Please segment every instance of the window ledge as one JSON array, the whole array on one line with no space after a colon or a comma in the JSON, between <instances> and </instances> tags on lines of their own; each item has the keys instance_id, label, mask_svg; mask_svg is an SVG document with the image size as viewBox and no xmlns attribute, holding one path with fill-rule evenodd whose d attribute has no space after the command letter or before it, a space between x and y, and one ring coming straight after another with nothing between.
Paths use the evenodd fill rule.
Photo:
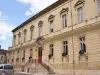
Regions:
<instances>
[{"instance_id":1,"label":"window ledge","mask_svg":"<svg viewBox=\"0 0 100 75\"><path fill-rule=\"evenodd\" d=\"M85 54L79 54L79 59L80 61L82 57L83 58L84 57L87 61L88 59L88 53L86 52L83 53Z\"/></svg>"}]
</instances>

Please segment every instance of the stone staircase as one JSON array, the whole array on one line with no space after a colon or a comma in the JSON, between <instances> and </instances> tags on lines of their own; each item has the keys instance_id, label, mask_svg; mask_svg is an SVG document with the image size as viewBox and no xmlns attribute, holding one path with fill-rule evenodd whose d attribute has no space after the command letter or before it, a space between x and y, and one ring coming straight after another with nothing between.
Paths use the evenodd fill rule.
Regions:
<instances>
[{"instance_id":1,"label":"stone staircase","mask_svg":"<svg viewBox=\"0 0 100 75\"><path fill-rule=\"evenodd\" d=\"M47 68L47 71L51 74L56 74L55 69L57 69L46 60L43 60L41 64L46 70Z\"/></svg>"},{"instance_id":2,"label":"stone staircase","mask_svg":"<svg viewBox=\"0 0 100 75\"><path fill-rule=\"evenodd\" d=\"M56 68L52 66L54 65L51 65L48 61L44 60L43 59L42 63L39 63L37 60L33 61L31 60L33 59L29 60L28 60L25 65L23 65L24 68L27 69L25 68L30 68L30 72L28 73L39 73L43 74L41 73L46 74L56 74L55 69Z\"/></svg>"}]
</instances>

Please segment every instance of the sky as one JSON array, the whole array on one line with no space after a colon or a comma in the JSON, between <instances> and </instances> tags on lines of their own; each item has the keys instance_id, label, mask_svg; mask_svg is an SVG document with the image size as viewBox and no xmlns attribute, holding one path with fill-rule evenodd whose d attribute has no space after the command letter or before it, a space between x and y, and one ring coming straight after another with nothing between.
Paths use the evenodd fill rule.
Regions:
<instances>
[{"instance_id":1,"label":"sky","mask_svg":"<svg viewBox=\"0 0 100 75\"><path fill-rule=\"evenodd\" d=\"M25 21L36 14L37 13L53 3L57 1L58 0L0 0L0 44L2 49L4 49L8 50L9 49L7 48L12 46L12 42L13 34L11 31L16 27L18 26Z\"/></svg>"}]
</instances>

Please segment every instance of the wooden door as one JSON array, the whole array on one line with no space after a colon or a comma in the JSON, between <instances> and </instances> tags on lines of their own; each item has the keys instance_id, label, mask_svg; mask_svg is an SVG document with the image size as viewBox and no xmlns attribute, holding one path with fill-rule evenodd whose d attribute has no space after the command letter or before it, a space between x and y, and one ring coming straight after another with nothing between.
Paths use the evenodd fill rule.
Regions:
<instances>
[{"instance_id":1,"label":"wooden door","mask_svg":"<svg viewBox=\"0 0 100 75\"><path fill-rule=\"evenodd\" d=\"M38 50L38 63L40 63L41 65L42 61L42 47L39 47Z\"/></svg>"}]
</instances>

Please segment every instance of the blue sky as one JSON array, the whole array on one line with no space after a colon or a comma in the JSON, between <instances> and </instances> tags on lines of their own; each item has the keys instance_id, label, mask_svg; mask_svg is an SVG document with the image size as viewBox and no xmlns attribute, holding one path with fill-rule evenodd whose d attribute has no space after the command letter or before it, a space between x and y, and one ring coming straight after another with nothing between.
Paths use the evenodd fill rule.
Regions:
<instances>
[{"instance_id":1,"label":"blue sky","mask_svg":"<svg viewBox=\"0 0 100 75\"><path fill-rule=\"evenodd\" d=\"M8 49L9 46L12 46L12 35L13 37L11 30L12 32L12 28L13 29L19 25L32 16L48 6L49 5L58 0L0 0L0 45L1 45L3 49Z\"/></svg>"}]
</instances>

